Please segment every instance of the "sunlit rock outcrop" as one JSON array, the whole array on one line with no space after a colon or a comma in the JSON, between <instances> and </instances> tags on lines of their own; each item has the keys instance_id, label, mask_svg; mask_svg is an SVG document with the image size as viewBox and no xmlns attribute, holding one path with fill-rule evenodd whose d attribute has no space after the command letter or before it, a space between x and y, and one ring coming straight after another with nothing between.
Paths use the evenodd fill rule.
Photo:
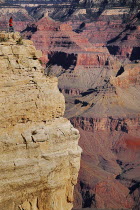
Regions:
<instances>
[{"instance_id":1,"label":"sunlit rock outcrop","mask_svg":"<svg viewBox=\"0 0 140 210\"><path fill-rule=\"evenodd\" d=\"M43 75L44 70L41 65L38 59L42 53L36 50L31 41L21 39L18 33L4 33L0 32L0 72L1 76L0 85L0 101L0 152L1 159L0 168L0 210L15 210L17 209L26 210L71 210L73 201L73 190L77 180L78 172L80 165L80 158L81 150L78 145L79 133L70 123L67 119L63 118L65 107L64 97L59 91L57 85L57 79L54 77L47 77Z\"/></svg>"}]
</instances>

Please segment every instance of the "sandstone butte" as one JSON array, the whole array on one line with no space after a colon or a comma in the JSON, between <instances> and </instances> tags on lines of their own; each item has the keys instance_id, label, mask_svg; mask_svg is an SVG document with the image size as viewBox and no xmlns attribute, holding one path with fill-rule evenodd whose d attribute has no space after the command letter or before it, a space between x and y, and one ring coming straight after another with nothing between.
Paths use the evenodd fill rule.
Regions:
<instances>
[{"instance_id":1,"label":"sandstone butte","mask_svg":"<svg viewBox=\"0 0 140 210\"><path fill-rule=\"evenodd\" d=\"M0 90L0 156L1 160L0 165L0 210L68 210L72 209L73 195L74 186L77 182L77 178L80 165L80 161L81 149L78 145L79 133L71 124L67 119L63 118L65 107L65 102L64 97L58 90L56 77L46 77L43 73L44 70L38 59L41 55L41 51L37 51L33 45L32 41L21 39L18 33L9 33L0 32Z\"/></svg>"}]
</instances>

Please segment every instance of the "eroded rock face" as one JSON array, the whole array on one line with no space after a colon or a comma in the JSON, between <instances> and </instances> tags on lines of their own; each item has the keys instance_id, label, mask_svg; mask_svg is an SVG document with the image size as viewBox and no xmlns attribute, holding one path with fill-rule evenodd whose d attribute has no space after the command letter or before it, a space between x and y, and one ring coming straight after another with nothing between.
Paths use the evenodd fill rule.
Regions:
<instances>
[{"instance_id":1,"label":"eroded rock face","mask_svg":"<svg viewBox=\"0 0 140 210\"><path fill-rule=\"evenodd\" d=\"M57 79L54 77L47 77L43 75L43 69L38 59L41 55L41 52L36 50L31 40L22 40L18 33L9 33L11 34L0 33L0 59L1 79L0 84L1 92L0 96L1 100L0 110L1 114L0 121L0 141L1 159L0 168L1 172L0 191L0 210L14 210L18 209L25 210L69 210L72 208L73 196L73 188L77 181L77 177L80 164L80 158L81 150L78 145L79 133L70 123L67 119L63 118L65 107L64 97L59 91L57 87Z\"/></svg>"},{"instance_id":2,"label":"eroded rock face","mask_svg":"<svg viewBox=\"0 0 140 210\"><path fill-rule=\"evenodd\" d=\"M129 29L125 32L125 25L121 24L121 19L119 15L115 17L115 11L106 11L97 22L91 23L86 23L82 32L78 33L75 30L78 24L70 22L66 24L59 23L59 26L54 34L51 31L50 41L49 45L46 45L49 53L49 64L53 66L48 70L59 75L59 87L66 97L67 105L65 116L71 119L72 124L79 129L81 137L79 143L83 150L79 180L75 190L75 209L88 208L103 208L108 209L112 208L119 209L138 209L139 201L139 146L140 131L139 124L139 114L140 110L139 97L140 80L139 75L139 58L136 57L138 49L138 35L137 29L133 30ZM135 41L128 44L127 40L119 40L114 48L110 42L105 48L105 43L108 39L123 31L121 39L124 37L127 32L131 32L130 37L133 35ZM65 69L63 60L67 60L70 65ZM114 21L111 26L110 18L114 16ZM69 58L72 53L74 59L69 62ZM60 70L58 73L56 70L58 64ZM134 17L138 25L138 19ZM96 30L98 26L100 33ZM36 32L33 36L39 32Z\"/></svg>"},{"instance_id":3,"label":"eroded rock face","mask_svg":"<svg viewBox=\"0 0 140 210\"><path fill-rule=\"evenodd\" d=\"M119 59L124 60L127 58L128 59L133 62L136 60L140 60L139 53L138 54L139 48L139 36L140 26L139 28L140 20L140 13L138 12L137 12L132 15L131 15L130 19L128 19L127 23L123 30L116 36L115 35L113 39L108 40L108 46L107 46L110 53L116 55Z\"/></svg>"},{"instance_id":4,"label":"eroded rock face","mask_svg":"<svg viewBox=\"0 0 140 210\"><path fill-rule=\"evenodd\" d=\"M75 190L75 209L86 208L117 209L133 209L138 209L139 189L139 148L140 150L139 141L140 137L139 118L124 119L118 118L120 119L97 118L99 119L83 118L82 117L77 119L73 119L73 123L79 129L81 138L79 143L83 150L80 173L79 174L79 181L77 186Z\"/></svg>"},{"instance_id":5,"label":"eroded rock face","mask_svg":"<svg viewBox=\"0 0 140 210\"><path fill-rule=\"evenodd\" d=\"M94 89L90 89L84 93L81 93L81 97L74 96L75 102L75 108L69 105L66 114L70 116L74 113L76 113L78 117L72 117L71 121L75 127L79 129L81 138L79 144L83 148L83 152L79 177L79 183L75 191L75 208L87 207L106 208L106 209L113 208L129 208L138 209L139 201L139 162L140 158L139 156L140 146L139 107L140 107L139 102L139 64L133 64L135 63L125 65L123 70L122 67L115 76L111 76L110 81L107 86L104 85Z\"/></svg>"},{"instance_id":6,"label":"eroded rock face","mask_svg":"<svg viewBox=\"0 0 140 210\"><path fill-rule=\"evenodd\" d=\"M47 15L44 14L49 10L42 6L32 9L31 15L41 19L33 23L26 28L25 34L28 38L33 40L37 48L43 50L44 55L42 58L43 63L47 65L47 74L59 76L59 88L66 95L67 108L64 116L70 117L73 124L79 129L81 136L79 144L83 148L82 161L78 184L75 190L75 207L81 209L81 207L98 208L110 209L110 208L139 210L139 161L139 144L140 140L139 120L140 106L139 99L140 95L139 62L140 59L139 54L139 16L138 1L104 1L100 0L94 1L79 1L81 8L78 8L74 1L69 1L68 6L61 5L60 8L51 8ZM51 20L56 19L57 21Z\"/></svg>"}]
</instances>

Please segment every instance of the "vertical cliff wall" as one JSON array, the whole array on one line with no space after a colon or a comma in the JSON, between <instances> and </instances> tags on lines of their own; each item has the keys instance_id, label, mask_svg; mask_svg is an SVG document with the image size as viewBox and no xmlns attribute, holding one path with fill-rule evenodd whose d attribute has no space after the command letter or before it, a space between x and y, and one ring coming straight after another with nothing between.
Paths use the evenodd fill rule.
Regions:
<instances>
[{"instance_id":1,"label":"vertical cliff wall","mask_svg":"<svg viewBox=\"0 0 140 210\"><path fill-rule=\"evenodd\" d=\"M43 75L43 69L38 59L41 55L41 52L36 50L31 41L27 40L22 40L18 33L8 34L0 32L0 90L0 160L0 210L55 210L69 210L72 208L73 196L73 188L77 181L78 172L80 165L80 158L81 150L78 145L79 133L70 123L67 119L63 118L65 107L64 97L59 91L57 87L57 79L54 77L47 77Z\"/></svg>"}]
</instances>

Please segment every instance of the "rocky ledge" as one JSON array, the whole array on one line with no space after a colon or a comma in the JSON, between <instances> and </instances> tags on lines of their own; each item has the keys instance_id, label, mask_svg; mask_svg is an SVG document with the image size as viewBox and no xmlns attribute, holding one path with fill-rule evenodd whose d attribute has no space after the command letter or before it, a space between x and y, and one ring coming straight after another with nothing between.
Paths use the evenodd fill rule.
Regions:
<instances>
[{"instance_id":1,"label":"rocky ledge","mask_svg":"<svg viewBox=\"0 0 140 210\"><path fill-rule=\"evenodd\" d=\"M3 210L57 210L69 210L72 208L73 196L73 188L76 183L80 164L81 149L78 145L79 133L70 123L67 119L63 118L65 107L65 103L63 95L59 91L57 85L57 79L54 77L46 77L43 73L43 69L38 59L41 55L41 52L36 50L31 41L22 39L18 33L9 33L0 32L0 72L1 76L0 83L0 132L0 155L1 159L0 168L0 209Z\"/></svg>"}]
</instances>

